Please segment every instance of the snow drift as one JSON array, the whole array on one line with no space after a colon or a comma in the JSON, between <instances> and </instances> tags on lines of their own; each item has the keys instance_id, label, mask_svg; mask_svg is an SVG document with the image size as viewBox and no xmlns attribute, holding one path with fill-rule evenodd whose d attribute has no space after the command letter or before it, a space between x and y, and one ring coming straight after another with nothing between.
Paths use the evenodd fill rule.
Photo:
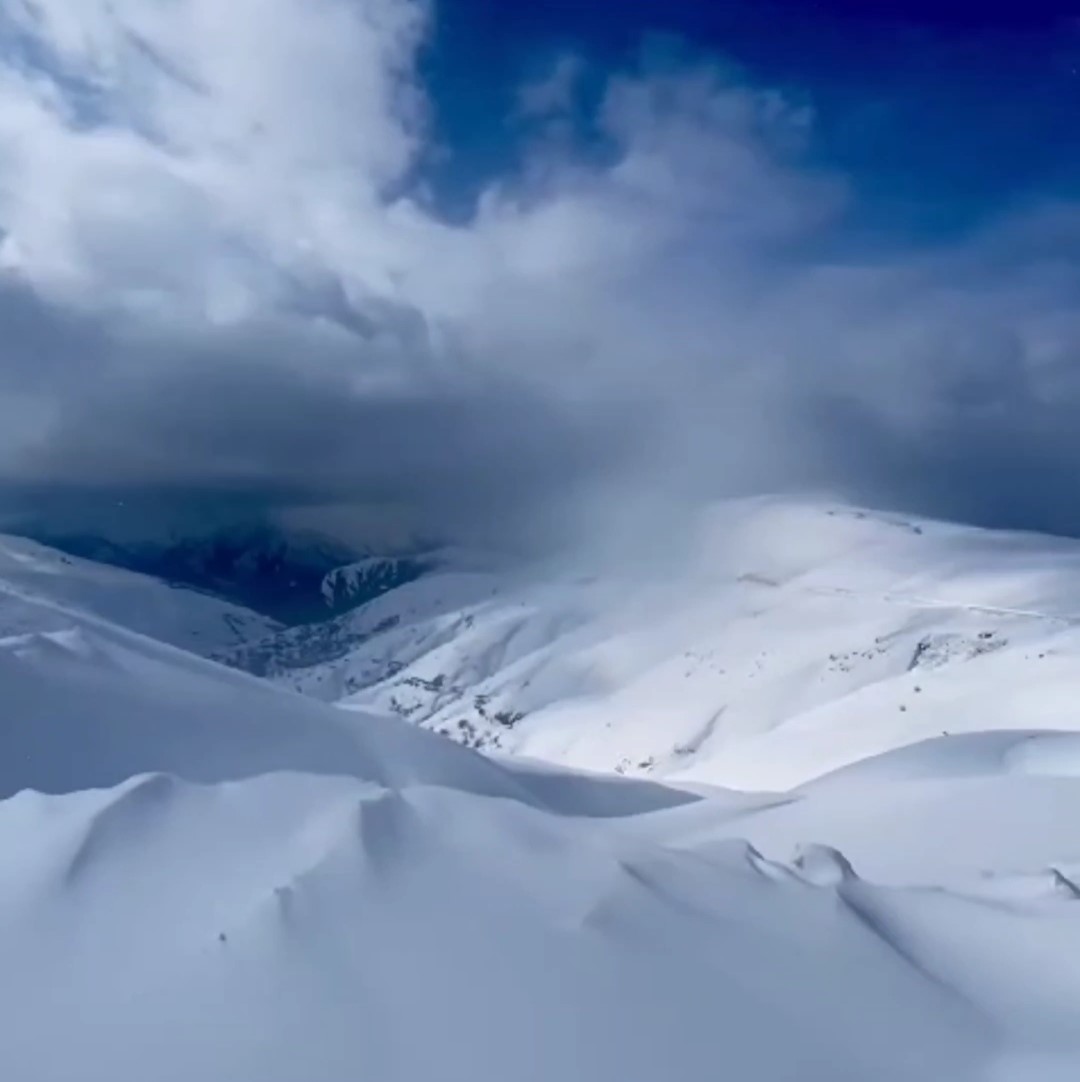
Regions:
<instances>
[{"instance_id":1,"label":"snow drift","mask_svg":"<svg viewBox=\"0 0 1080 1082\"><path fill-rule=\"evenodd\" d=\"M227 1078L236 1082L467 1079L483 1082L639 1082L715 1075L764 1082L992 1082L1073 1077L1080 1066L1080 857L1071 828L1080 815L1080 737L1029 729L940 738L852 765L787 792L748 793L567 772L549 765L489 759L398 719L336 709L194 656L82 611L28 595L20 602L47 626L0 640L0 853L0 1062L19 1081Z\"/></svg>"}]
</instances>

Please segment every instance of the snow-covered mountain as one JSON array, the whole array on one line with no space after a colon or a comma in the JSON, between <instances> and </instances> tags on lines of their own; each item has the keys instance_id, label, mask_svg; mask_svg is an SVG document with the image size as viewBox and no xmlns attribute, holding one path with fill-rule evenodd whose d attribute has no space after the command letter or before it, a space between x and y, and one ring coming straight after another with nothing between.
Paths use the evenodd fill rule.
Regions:
<instances>
[{"instance_id":1,"label":"snow-covered mountain","mask_svg":"<svg viewBox=\"0 0 1080 1082\"><path fill-rule=\"evenodd\" d=\"M337 567L324 576L321 585L321 592L329 613L334 614L358 607L402 585L420 578L441 566L443 562L436 554L372 556Z\"/></svg>"},{"instance_id":2,"label":"snow-covered mountain","mask_svg":"<svg viewBox=\"0 0 1080 1082\"><path fill-rule=\"evenodd\" d=\"M337 568L355 561L358 553L352 548L312 531L286 530L262 521L210 525L198 532L175 525L143 536L79 531L31 524L17 531L65 552L98 563L143 573L161 580L213 593L287 624L324 619L335 611L333 604L346 599L329 597L324 589L327 576Z\"/></svg>"},{"instance_id":3,"label":"snow-covered mountain","mask_svg":"<svg viewBox=\"0 0 1080 1082\"><path fill-rule=\"evenodd\" d=\"M851 760L945 733L1029 726L1080 730L1073 704L1080 685L1080 543L917 520L818 503L772 499L718 506L695 535L674 543L666 566L636 566L630 575L598 569L513 571L445 566L327 624L284 632L231 653L229 660L315 697L364 711L399 716L474 746L586 768L749 788L784 788Z\"/></svg>"},{"instance_id":4,"label":"snow-covered mountain","mask_svg":"<svg viewBox=\"0 0 1080 1082\"><path fill-rule=\"evenodd\" d=\"M191 589L176 588L153 577L82 559L22 538L0 535L0 638L39 632L62 631L68 627L70 610L92 614L170 644L207 655L267 637L281 628L275 621L237 605Z\"/></svg>"},{"instance_id":5,"label":"snow-covered mountain","mask_svg":"<svg viewBox=\"0 0 1080 1082\"><path fill-rule=\"evenodd\" d=\"M490 1082L650 1082L721 1075L764 1082L1062 1082L1080 1071L1080 858L1073 834L1080 807L1080 737L1065 733L999 732L938 739L854 765L861 741L837 729L840 772L783 795L704 791L487 758L399 720L334 708L154 641L56 601L23 598L48 629L0 639L0 732L0 1062L19 1081L227 1078L236 1082L458 1079ZM460 577L443 610L483 609L481 577ZM891 732L890 717L866 711L862 724Z\"/></svg>"}]
</instances>

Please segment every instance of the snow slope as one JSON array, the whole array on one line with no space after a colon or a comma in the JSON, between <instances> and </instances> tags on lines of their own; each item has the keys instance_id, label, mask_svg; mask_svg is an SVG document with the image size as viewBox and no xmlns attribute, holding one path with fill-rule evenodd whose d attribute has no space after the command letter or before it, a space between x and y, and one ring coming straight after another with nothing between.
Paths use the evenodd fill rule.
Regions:
<instances>
[{"instance_id":1,"label":"snow slope","mask_svg":"<svg viewBox=\"0 0 1080 1082\"><path fill-rule=\"evenodd\" d=\"M469 1079L473 1082L652 1082L660 1078L730 1077L765 1082L1011 1082L1073 1078L1080 1067L1080 903L1072 885L1080 864L1072 826L1080 813L1080 740L1059 734L1009 733L942 740L860 765L783 795L695 794L615 776L599 778L492 760L399 721L336 710L85 615L47 606L66 626L0 641L0 853L0 1063L19 1082L226 1079L236 1082ZM943 806L953 826L939 830Z\"/></svg>"},{"instance_id":2,"label":"snow slope","mask_svg":"<svg viewBox=\"0 0 1080 1082\"><path fill-rule=\"evenodd\" d=\"M241 506L200 507L197 511L183 502L167 500L150 503L140 500L122 502L96 501L89 507L83 500L64 508L46 505L32 515L12 517L5 528L68 554L219 596L282 622L306 621L329 616L321 589L326 573L357 558L357 549L299 525L246 517Z\"/></svg>"},{"instance_id":3,"label":"snow slope","mask_svg":"<svg viewBox=\"0 0 1080 1082\"><path fill-rule=\"evenodd\" d=\"M721 504L703 522L695 535L673 541L669 562L622 573L459 571L434 572L328 624L272 637L231 660L313 696L361 710L402 717L470 745L584 768L753 789L782 789L850 762L944 733L1006 728L1080 729L1080 546L1076 542L912 520L819 503L769 499Z\"/></svg>"},{"instance_id":4,"label":"snow slope","mask_svg":"<svg viewBox=\"0 0 1080 1082\"><path fill-rule=\"evenodd\" d=\"M440 562L433 554L388 556L375 555L334 568L322 580L320 592L330 614L356 607L390 590L420 577L439 566Z\"/></svg>"},{"instance_id":5,"label":"snow slope","mask_svg":"<svg viewBox=\"0 0 1080 1082\"><path fill-rule=\"evenodd\" d=\"M209 654L272 634L280 628L274 621L234 604L192 590L177 588L151 577L75 557L22 538L0 535L0 636L15 635L39 631L64 630L66 618L38 602L46 602L104 617L118 624L197 653Z\"/></svg>"}]
</instances>

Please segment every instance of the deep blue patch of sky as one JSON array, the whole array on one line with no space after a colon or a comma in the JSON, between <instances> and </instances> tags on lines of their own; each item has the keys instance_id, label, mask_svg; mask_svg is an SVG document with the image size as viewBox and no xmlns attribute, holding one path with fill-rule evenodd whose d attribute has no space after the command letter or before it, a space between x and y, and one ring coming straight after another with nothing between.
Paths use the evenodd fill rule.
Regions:
<instances>
[{"instance_id":1,"label":"deep blue patch of sky","mask_svg":"<svg viewBox=\"0 0 1080 1082\"><path fill-rule=\"evenodd\" d=\"M785 88L814 104L818 123L811 162L850 176L857 192L854 233L881 240L932 241L957 236L990 216L1034 198L1080 193L1080 0L987 0L979 5L951 0L622 0L600 3L587 0L440 0L425 72L435 105L436 131L445 152L428 165L442 205L450 214L467 214L476 194L490 178L507 172L519 151L523 128L511 120L517 86L547 69L562 51L583 55L599 74L632 66L646 39L662 34L681 41L688 54L738 64L748 82Z\"/></svg>"}]
</instances>

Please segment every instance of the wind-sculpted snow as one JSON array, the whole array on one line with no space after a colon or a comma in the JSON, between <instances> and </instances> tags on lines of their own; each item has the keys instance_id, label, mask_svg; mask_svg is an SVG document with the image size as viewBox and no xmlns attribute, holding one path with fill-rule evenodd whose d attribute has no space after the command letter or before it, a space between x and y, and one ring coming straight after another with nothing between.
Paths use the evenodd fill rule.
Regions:
<instances>
[{"instance_id":1,"label":"wind-sculpted snow","mask_svg":"<svg viewBox=\"0 0 1080 1082\"><path fill-rule=\"evenodd\" d=\"M723 798L628 819L567 818L506 795L487 797L448 785L392 787L348 777L291 772L202 786L151 773L110 789L47 797L27 791L0 803L0 939L7 962L0 976L4 1060L25 1082L75 1076L91 1081L152 1075L163 1082L209 1077L278 1082L369 1076L392 1082L444 1077L482 1080L614 1082L697 1077L717 1069L764 1082L954 1079L989 1082L1018 1062L1070 1063L1078 1067L1080 903L1063 893L1003 901L936 889L876 886L842 851L803 844L781 859L737 840L746 824Z\"/></svg>"},{"instance_id":2,"label":"wind-sculpted snow","mask_svg":"<svg viewBox=\"0 0 1080 1082\"><path fill-rule=\"evenodd\" d=\"M1019 713L1011 726L917 741L919 728L893 725L894 714L860 713L862 732L831 721L829 753L770 764L800 779L797 788L723 790L691 780L674 789L645 776L589 775L539 761L485 756L397 718L334 708L47 600L22 599L29 626L0 640L0 1064L18 1082L227 1079L231 1082L428 1082L631 1082L718 1077L768 1082L1059 1082L1080 1076L1080 734L1035 728ZM561 664L555 644L581 646L562 671L577 671L593 653L595 687L620 685L650 652L636 635L583 642L588 620L545 643L528 612L492 667L545 680ZM459 606L510 605L476 575L453 597L411 585L416 622L442 626L452 650ZM716 712L683 741L691 760L720 739L731 751L761 738L738 709ZM965 657L932 672L996 665L1004 650ZM599 727L614 721L609 702L595 693ZM694 636L709 614L684 608ZM863 748L883 744L895 750L865 758ZM592 599L578 595L578 615L588 616ZM534 592L537 621L552 619ZM800 745L785 735L774 753Z\"/></svg>"},{"instance_id":3,"label":"wind-sculpted snow","mask_svg":"<svg viewBox=\"0 0 1080 1082\"><path fill-rule=\"evenodd\" d=\"M165 1082L212 1076L263 1081L368 1077L413 1082L427 1078L617 1080L696 1077L719 1066L737 1076L766 1080L974 1079L995 1048L994 1025L980 1007L930 979L827 889L760 873L735 851L707 858L655 848L597 821L563 820L516 801L480 799L451 789L388 790L344 778L318 779L294 773L204 788L159 777L133 779L115 791L45 799L28 793L0 805L0 835L12 856L0 874L0 935L7 961L0 978L5 1060L25 1082L71 1076L92 1080L152 1076Z\"/></svg>"}]
</instances>

